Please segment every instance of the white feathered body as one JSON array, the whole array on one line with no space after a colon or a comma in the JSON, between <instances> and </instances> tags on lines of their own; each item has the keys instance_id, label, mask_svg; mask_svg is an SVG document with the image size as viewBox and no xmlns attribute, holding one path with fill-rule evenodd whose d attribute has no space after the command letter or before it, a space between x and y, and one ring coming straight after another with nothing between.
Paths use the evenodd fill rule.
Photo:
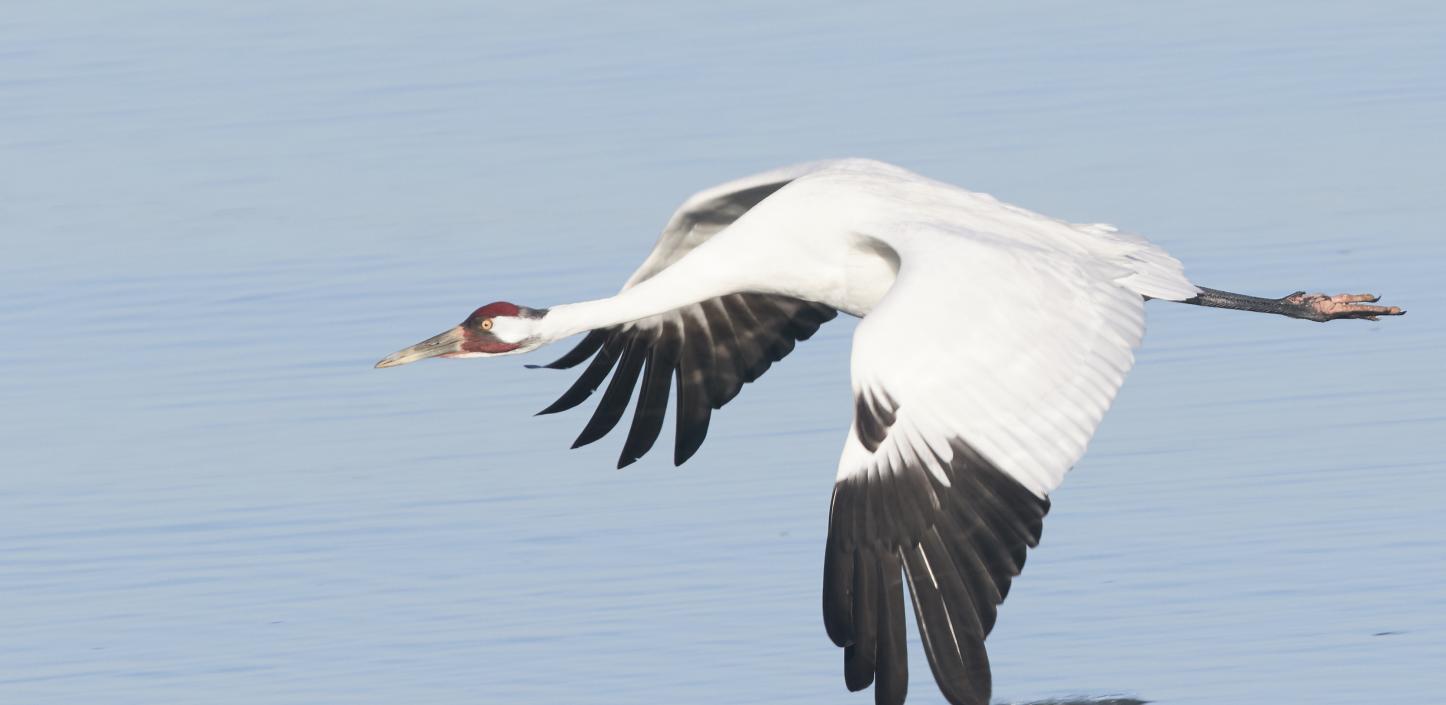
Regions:
<instances>
[{"instance_id":1,"label":"white feathered body","mask_svg":"<svg viewBox=\"0 0 1446 705\"><path fill-rule=\"evenodd\" d=\"M949 458L948 440L960 437L1038 496L1054 488L1079 457L1130 367L1144 327L1143 297L1182 300L1198 294L1177 260L1149 241L1105 225L1070 224L874 160L848 159L803 165L734 182L698 194L679 211L686 214L714 197L787 176L793 180L722 229L676 222L627 286L694 289L697 299L735 290L780 294L825 304L864 319L856 331L851 362L854 391L881 388L900 406L900 420L881 448L869 452L850 435L838 473L879 472L880 464L901 467L912 459Z\"/></svg>"}]
</instances>

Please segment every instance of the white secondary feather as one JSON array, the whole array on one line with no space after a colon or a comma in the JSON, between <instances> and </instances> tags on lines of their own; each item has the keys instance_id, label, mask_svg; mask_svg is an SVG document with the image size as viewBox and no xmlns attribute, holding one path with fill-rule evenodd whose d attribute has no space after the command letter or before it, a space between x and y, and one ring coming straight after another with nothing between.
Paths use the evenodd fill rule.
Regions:
<instances>
[{"instance_id":1,"label":"white secondary feather","mask_svg":"<svg viewBox=\"0 0 1446 705\"><path fill-rule=\"evenodd\" d=\"M869 471L878 463L901 468L890 457L950 459L949 441L962 439L1038 496L1054 489L1081 454L1133 362L1132 350L1144 332L1143 298L1123 285L1113 266L1031 247L1014 247L969 231L929 225L896 236L901 264L894 285L858 327L853 340L852 370L854 393L881 392L898 405L897 417L882 445L871 453L851 434L839 467L840 476ZM961 273L957 262L969 262L968 273Z\"/></svg>"}]
</instances>

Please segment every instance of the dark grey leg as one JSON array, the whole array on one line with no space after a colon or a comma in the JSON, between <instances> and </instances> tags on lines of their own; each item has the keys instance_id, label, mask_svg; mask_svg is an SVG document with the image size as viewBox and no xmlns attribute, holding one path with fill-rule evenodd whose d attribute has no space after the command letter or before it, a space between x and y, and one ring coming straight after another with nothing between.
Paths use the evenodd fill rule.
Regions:
<instances>
[{"instance_id":1,"label":"dark grey leg","mask_svg":"<svg viewBox=\"0 0 1446 705\"><path fill-rule=\"evenodd\" d=\"M1406 312L1398 307L1371 305L1380 298L1370 294L1343 294L1332 296L1321 294L1311 294L1301 291L1276 299L1271 299L1239 294L1201 287L1201 293L1195 297L1180 302L1189 304L1256 312L1270 313L1320 322L1350 318L1373 320L1382 315L1401 315Z\"/></svg>"}]
</instances>

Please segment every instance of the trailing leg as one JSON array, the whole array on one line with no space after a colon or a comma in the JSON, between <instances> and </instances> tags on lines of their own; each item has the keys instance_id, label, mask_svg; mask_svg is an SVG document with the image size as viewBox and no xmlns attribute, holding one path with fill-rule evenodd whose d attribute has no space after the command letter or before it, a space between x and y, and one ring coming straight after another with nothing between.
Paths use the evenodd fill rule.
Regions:
<instances>
[{"instance_id":1,"label":"trailing leg","mask_svg":"<svg viewBox=\"0 0 1446 705\"><path fill-rule=\"evenodd\" d=\"M1398 307L1373 305L1380 298L1370 294L1342 294L1330 296L1299 291L1277 299L1257 297L1201 287L1201 293L1196 297L1181 301L1181 303L1256 312L1270 313L1320 322L1348 318L1376 320L1378 316L1402 315L1406 312Z\"/></svg>"}]
</instances>

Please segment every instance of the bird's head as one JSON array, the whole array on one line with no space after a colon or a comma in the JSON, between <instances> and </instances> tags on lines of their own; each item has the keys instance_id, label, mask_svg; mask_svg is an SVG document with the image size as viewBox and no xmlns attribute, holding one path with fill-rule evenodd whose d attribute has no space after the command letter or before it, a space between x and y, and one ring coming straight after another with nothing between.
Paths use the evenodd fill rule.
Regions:
<instances>
[{"instance_id":1,"label":"bird's head","mask_svg":"<svg viewBox=\"0 0 1446 705\"><path fill-rule=\"evenodd\" d=\"M546 342L539 335L539 324L546 310L531 309L506 302L494 302L477 309L459 325L440 334L392 354L377 363L376 368L397 366L432 357L455 358L486 357L526 352L534 349Z\"/></svg>"}]
</instances>

